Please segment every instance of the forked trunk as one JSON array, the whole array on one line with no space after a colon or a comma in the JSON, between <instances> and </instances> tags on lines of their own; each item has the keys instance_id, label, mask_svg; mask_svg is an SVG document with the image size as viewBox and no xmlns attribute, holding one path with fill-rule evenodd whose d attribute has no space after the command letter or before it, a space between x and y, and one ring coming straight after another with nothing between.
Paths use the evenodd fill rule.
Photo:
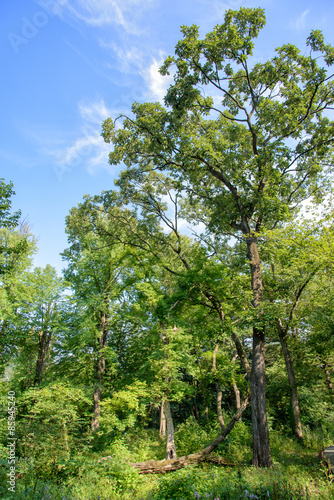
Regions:
<instances>
[{"instance_id":1,"label":"forked trunk","mask_svg":"<svg viewBox=\"0 0 334 500\"><path fill-rule=\"evenodd\" d=\"M262 304L263 285L262 280L261 263L256 242L254 236L248 235L246 239L251 272L251 278L253 297L252 305L257 312L256 321L259 325L253 325L253 350L251 374L250 378L251 394L252 418L253 448L253 466L269 467L272 465L271 458L267 417L266 410L266 394L265 371L265 337L264 326L260 326L262 312L261 308Z\"/></svg>"},{"instance_id":2,"label":"forked trunk","mask_svg":"<svg viewBox=\"0 0 334 500\"><path fill-rule=\"evenodd\" d=\"M286 367L290 389L291 401L294 423L294 431L296 436L301 443L303 440L303 435L301 423L301 418L299 401L297 385L294 371L293 364L287 342L286 333L285 329L283 328L281 320L279 318L278 323L278 332Z\"/></svg>"}]
</instances>

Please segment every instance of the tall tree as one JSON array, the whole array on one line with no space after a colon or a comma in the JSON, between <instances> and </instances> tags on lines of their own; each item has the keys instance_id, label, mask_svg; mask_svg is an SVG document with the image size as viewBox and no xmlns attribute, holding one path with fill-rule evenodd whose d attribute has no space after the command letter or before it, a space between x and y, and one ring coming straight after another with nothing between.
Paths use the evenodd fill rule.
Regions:
<instances>
[{"instance_id":1,"label":"tall tree","mask_svg":"<svg viewBox=\"0 0 334 500\"><path fill-rule=\"evenodd\" d=\"M291 218L302 201L312 195L321 198L325 186L324 175L331 160L334 126L326 115L326 110L331 109L334 101L333 75L325 68L334 64L334 49L324 42L321 32L313 31L306 41L310 53L303 56L295 46L288 44L276 49L276 55L269 61L252 65L254 40L265 25L264 10L242 8L238 11L227 10L224 23L216 27L201 40L197 26L182 27L183 39L176 44L175 57L168 57L160 71L166 75L173 66L174 82L169 88L165 98L165 107L158 103L134 104L132 108L133 117L123 117L123 126L116 129L111 118L103 123L103 136L107 142L112 142L114 147L110 155L110 164L126 163L128 178L136 172L143 176L160 169L179 183L179 187L189 194L188 218L204 219L210 231L224 235L232 235L242 239L249 263L253 313L253 348L251 378L252 421L253 431L253 465L270 466L271 460L265 398L265 319L263 315L263 282L258 237L263 228L271 228Z\"/></svg>"},{"instance_id":2,"label":"tall tree","mask_svg":"<svg viewBox=\"0 0 334 500\"><path fill-rule=\"evenodd\" d=\"M15 315L11 316L8 328L17 339L17 375L21 380L23 388L41 384L51 355L53 338L62 333L62 306L61 295L63 291L62 279L58 277L55 269L48 265L44 268L35 267L34 271L25 273L20 284L24 294L16 305Z\"/></svg>"},{"instance_id":3,"label":"tall tree","mask_svg":"<svg viewBox=\"0 0 334 500\"><path fill-rule=\"evenodd\" d=\"M68 265L64 272L64 276L74 291L76 300L85 309L86 325L90 330L95 360L93 400L93 415L91 425L92 432L99 428L100 413L100 406L106 369L108 338L112 329L113 317L115 307L119 298L126 288L128 283L133 281L129 264L129 251L119 244L108 244L96 233L95 228L96 218L101 226L105 226L107 222L99 210L89 203L84 203L72 209L66 219L66 230L70 247L63 252L63 257Z\"/></svg>"}]
</instances>

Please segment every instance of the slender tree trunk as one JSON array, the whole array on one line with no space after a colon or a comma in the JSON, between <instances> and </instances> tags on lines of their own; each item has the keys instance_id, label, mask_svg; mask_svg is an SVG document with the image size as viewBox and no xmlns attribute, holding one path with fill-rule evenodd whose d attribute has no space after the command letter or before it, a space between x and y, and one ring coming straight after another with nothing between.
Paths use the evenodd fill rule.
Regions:
<instances>
[{"instance_id":1,"label":"slender tree trunk","mask_svg":"<svg viewBox=\"0 0 334 500\"><path fill-rule=\"evenodd\" d=\"M269 467L272 465L270 449L269 436L266 408L265 358L265 337L264 326L253 325L253 348L252 365L250 377L251 393L252 419L253 443L253 466ZM261 263L256 242L255 237L247 234L246 239L251 272L251 279L253 295L252 305L257 312L257 321L260 322L262 313L261 309L262 301L263 288L261 268Z\"/></svg>"},{"instance_id":2,"label":"slender tree trunk","mask_svg":"<svg viewBox=\"0 0 334 500\"><path fill-rule=\"evenodd\" d=\"M299 441L303 442L303 435L301 423L300 408L299 402L297 385L294 371L293 364L287 342L286 331L283 327L280 318L278 321L278 332L286 367L290 389L291 403L293 412L294 424L294 430L295 434Z\"/></svg>"},{"instance_id":3,"label":"slender tree trunk","mask_svg":"<svg viewBox=\"0 0 334 500\"><path fill-rule=\"evenodd\" d=\"M234 332L232 332L232 336L231 337L234 343L239 357L241 361L248 379L249 381L251 371L251 367L250 366L243 346L240 340Z\"/></svg>"},{"instance_id":4,"label":"slender tree trunk","mask_svg":"<svg viewBox=\"0 0 334 500\"><path fill-rule=\"evenodd\" d=\"M107 316L105 312L101 312L101 321L100 334L98 340L97 366L96 369L96 384L94 388L93 399L93 416L91 422L91 428L92 432L96 431L99 427L100 417L100 404L102 396L103 382L103 377L105 370L105 358L104 349L107 344L108 329L107 328Z\"/></svg>"},{"instance_id":5,"label":"slender tree trunk","mask_svg":"<svg viewBox=\"0 0 334 500\"><path fill-rule=\"evenodd\" d=\"M52 337L52 330L48 331L46 330L39 333L39 345L38 354L35 371L35 375L33 383L33 386L39 385L41 382L45 365L45 362L49 353L51 339Z\"/></svg>"},{"instance_id":6,"label":"slender tree trunk","mask_svg":"<svg viewBox=\"0 0 334 500\"><path fill-rule=\"evenodd\" d=\"M166 460L171 460L177 458L177 456L174 438L174 428L172 415L170 406L170 402L167 398L164 402L164 412L166 417L167 431L166 455Z\"/></svg>"},{"instance_id":7,"label":"slender tree trunk","mask_svg":"<svg viewBox=\"0 0 334 500\"><path fill-rule=\"evenodd\" d=\"M234 379L232 383L235 396L237 412L240 409L241 405L240 395L240 391L238 388L236 383ZM235 364L238 357L237 353L236 355L233 356L232 362ZM241 421L241 418L240 419Z\"/></svg>"},{"instance_id":8,"label":"slender tree trunk","mask_svg":"<svg viewBox=\"0 0 334 500\"><path fill-rule=\"evenodd\" d=\"M233 386L236 402L236 406L237 410L239 410L241 406L240 391L237 386L236 382L233 379Z\"/></svg>"},{"instance_id":9,"label":"slender tree trunk","mask_svg":"<svg viewBox=\"0 0 334 500\"><path fill-rule=\"evenodd\" d=\"M219 382L219 380L215 377L216 397L217 415L217 416L221 429L222 433L224 431L225 427L222 410L222 391ZM212 365L212 370L215 376L216 374L217 369L216 364L216 358L220 345L218 341L213 352Z\"/></svg>"},{"instance_id":10,"label":"slender tree trunk","mask_svg":"<svg viewBox=\"0 0 334 500\"><path fill-rule=\"evenodd\" d=\"M161 405L160 416L160 420L159 437L162 439L164 439L166 435L166 418L164 406L164 400L162 400Z\"/></svg>"},{"instance_id":11,"label":"slender tree trunk","mask_svg":"<svg viewBox=\"0 0 334 500\"><path fill-rule=\"evenodd\" d=\"M217 379L215 382L216 387L216 391L217 399L216 397L217 407L217 415L221 430L223 432L225 428L225 425L222 410L222 391L219 383Z\"/></svg>"},{"instance_id":12,"label":"slender tree trunk","mask_svg":"<svg viewBox=\"0 0 334 500\"><path fill-rule=\"evenodd\" d=\"M163 400L162 405L162 410L164 414L166 425L167 438L166 447L166 459L173 459L177 457L175 444L174 437L174 428L173 421L168 394L168 390L166 390ZM162 341L163 345L167 345L169 341L168 336L165 332L162 323L161 328L159 335ZM165 372L169 372L166 363L166 356L167 358L166 351L164 355L165 359ZM165 380L167 386L169 380L168 375Z\"/></svg>"}]
</instances>

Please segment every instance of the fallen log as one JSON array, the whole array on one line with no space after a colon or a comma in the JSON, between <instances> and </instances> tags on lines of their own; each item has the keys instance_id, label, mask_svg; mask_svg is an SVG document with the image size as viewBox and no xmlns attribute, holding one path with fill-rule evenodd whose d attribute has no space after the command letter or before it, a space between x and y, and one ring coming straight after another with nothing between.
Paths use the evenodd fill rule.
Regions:
<instances>
[{"instance_id":1,"label":"fallen log","mask_svg":"<svg viewBox=\"0 0 334 500\"><path fill-rule=\"evenodd\" d=\"M213 442L212 442L206 447L198 452L177 458L168 460L164 460L158 461L152 460L136 463L129 463L129 465L138 470L142 474L163 474L181 469L190 465L198 464L204 462L209 462L218 465L234 465L223 458L214 456L209 456L227 436L232 430L235 424L241 417L249 402L249 395L247 394L246 398L240 408L231 420L227 426L223 428L221 432ZM110 456L101 458L101 460L111 459L113 457Z\"/></svg>"}]
</instances>

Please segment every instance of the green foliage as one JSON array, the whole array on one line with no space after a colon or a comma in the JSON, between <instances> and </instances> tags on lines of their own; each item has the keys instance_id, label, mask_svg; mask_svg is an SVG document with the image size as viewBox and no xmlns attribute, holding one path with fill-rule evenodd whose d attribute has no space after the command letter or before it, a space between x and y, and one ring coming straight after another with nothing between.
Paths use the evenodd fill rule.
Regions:
<instances>
[{"instance_id":1,"label":"green foliage","mask_svg":"<svg viewBox=\"0 0 334 500\"><path fill-rule=\"evenodd\" d=\"M13 190L13 186L12 182L6 184L3 178L0 181L0 228L12 228L16 226L21 215L21 212L19 211L13 214L10 213L11 207L11 202L10 198L16 193Z\"/></svg>"},{"instance_id":2,"label":"green foliage","mask_svg":"<svg viewBox=\"0 0 334 500\"><path fill-rule=\"evenodd\" d=\"M55 383L40 389L33 388L26 391L17 400L19 411L16 428L18 440L18 452L23 459L33 466L38 477L49 477L55 474L57 469L57 461L66 457L69 458L72 453L85 444L83 437L87 431L87 417L90 412L90 402L83 389L60 382Z\"/></svg>"},{"instance_id":3,"label":"green foliage","mask_svg":"<svg viewBox=\"0 0 334 500\"><path fill-rule=\"evenodd\" d=\"M137 421L138 417L145 417L146 413L146 401L147 403L149 393L145 383L137 380L131 385L126 387L122 390L115 392L111 398L105 398L101 404L102 411L101 418L101 427L105 432L109 433L115 430L119 431L123 431L134 426Z\"/></svg>"},{"instance_id":4,"label":"green foliage","mask_svg":"<svg viewBox=\"0 0 334 500\"><path fill-rule=\"evenodd\" d=\"M218 433L218 429L216 428L208 430L207 428L203 428L199 423L194 417L189 417L186 421L180 424L177 428L175 438L176 445L178 452L181 456L193 453L203 448L211 441L216 437Z\"/></svg>"}]
</instances>

